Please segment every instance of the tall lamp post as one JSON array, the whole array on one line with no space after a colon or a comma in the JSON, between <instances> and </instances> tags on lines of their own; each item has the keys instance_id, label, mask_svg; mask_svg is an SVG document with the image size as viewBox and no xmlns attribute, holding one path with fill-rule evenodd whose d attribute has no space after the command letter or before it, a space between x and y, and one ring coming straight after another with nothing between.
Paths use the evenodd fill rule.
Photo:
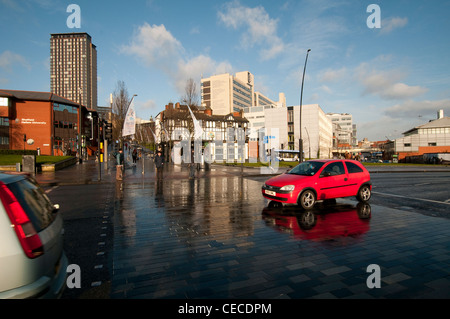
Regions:
<instances>
[{"instance_id":1,"label":"tall lamp post","mask_svg":"<svg viewBox=\"0 0 450 319\"><path fill-rule=\"evenodd\" d=\"M303 89L304 79L309 52L312 50L310 49L308 49L305 61L302 79L301 91L300 100L300 121L299 126L300 130L299 141L299 152L300 152L299 156L300 162L303 162L303 149L302 130L302 101Z\"/></svg>"}]
</instances>

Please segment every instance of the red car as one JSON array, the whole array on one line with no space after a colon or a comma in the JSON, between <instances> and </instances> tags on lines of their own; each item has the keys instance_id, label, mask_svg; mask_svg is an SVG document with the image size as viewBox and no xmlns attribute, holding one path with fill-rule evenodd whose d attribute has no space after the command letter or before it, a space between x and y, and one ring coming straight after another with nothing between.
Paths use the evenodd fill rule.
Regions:
<instances>
[{"instance_id":1,"label":"red car","mask_svg":"<svg viewBox=\"0 0 450 319\"><path fill-rule=\"evenodd\" d=\"M370 175L366 168L359 161L349 160L312 160L301 163L288 172L270 179L265 182L262 188L262 195L266 198L276 202L290 204L297 204L306 209L311 209L317 201L345 197L355 196L361 202L368 202L371 196L371 184Z\"/></svg>"}]
</instances>

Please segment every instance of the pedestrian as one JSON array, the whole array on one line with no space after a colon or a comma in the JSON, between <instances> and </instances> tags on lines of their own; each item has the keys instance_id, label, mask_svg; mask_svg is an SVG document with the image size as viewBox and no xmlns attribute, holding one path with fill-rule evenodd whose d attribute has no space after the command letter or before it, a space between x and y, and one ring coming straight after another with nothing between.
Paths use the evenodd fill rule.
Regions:
<instances>
[{"instance_id":1,"label":"pedestrian","mask_svg":"<svg viewBox=\"0 0 450 319\"><path fill-rule=\"evenodd\" d=\"M136 163L137 159L137 152L136 147L133 151L132 155L133 161L133 163Z\"/></svg>"},{"instance_id":2,"label":"pedestrian","mask_svg":"<svg viewBox=\"0 0 450 319\"><path fill-rule=\"evenodd\" d=\"M194 148L191 148L191 160L189 165L190 171L189 175L189 179L194 179L195 177L195 167L194 158L195 160L194 155Z\"/></svg>"},{"instance_id":3,"label":"pedestrian","mask_svg":"<svg viewBox=\"0 0 450 319\"><path fill-rule=\"evenodd\" d=\"M154 160L155 166L156 166L157 174L157 179L160 180L161 180L163 176L164 158L162 155L161 151L159 151L158 150L157 155Z\"/></svg>"},{"instance_id":4,"label":"pedestrian","mask_svg":"<svg viewBox=\"0 0 450 319\"><path fill-rule=\"evenodd\" d=\"M124 167L124 156L122 148L121 149L120 147L119 152L116 156L116 178L117 180L121 180L123 179Z\"/></svg>"}]
</instances>

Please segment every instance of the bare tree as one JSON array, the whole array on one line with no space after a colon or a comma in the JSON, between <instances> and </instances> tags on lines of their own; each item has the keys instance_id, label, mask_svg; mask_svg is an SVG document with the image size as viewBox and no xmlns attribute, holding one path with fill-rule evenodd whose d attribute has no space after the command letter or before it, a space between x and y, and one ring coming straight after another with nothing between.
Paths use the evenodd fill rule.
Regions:
<instances>
[{"instance_id":1,"label":"bare tree","mask_svg":"<svg viewBox=\"0 0 450 319\"><path fill-rule=\"evenodd\" d=\"M198 107L199 105L199 94L198 94L196 82L191 78L189 78L186 83L185 90L185 94L181 99L182 103L191 107L194 106Z\"/></svg>"},{"instance_id":2,"label":"bare tree","mask_svg":"<svg viewBox=\"0 0 450 319\"><path fill-rule=\"evenodd\" d=\"M113 139L117 140L117 139L121 138L121 134L124 122L128 108L129 102L129 96L127 88L124 81L119 80L116 85L116 88L113 94L112 117L112 127Z\"/></svg>"}]
</instances>

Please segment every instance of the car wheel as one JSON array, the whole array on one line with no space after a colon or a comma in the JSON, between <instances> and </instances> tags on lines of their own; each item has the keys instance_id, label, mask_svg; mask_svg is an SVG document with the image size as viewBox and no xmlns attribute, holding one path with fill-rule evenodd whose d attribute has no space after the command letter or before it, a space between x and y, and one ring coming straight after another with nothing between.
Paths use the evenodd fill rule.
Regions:
<instances>
[{"instance_id":1,"label":"car wheel","mask_svg":"<svg viewBox=\"0 0 450 319\"><path fill-rule=\"evenodd\" d=\"M311 190L306 190L300 195L299 200L299 205L304 209L309 209L313 208L314 205L316 200L315 193Z\"/></svg>"},{"instance_id":2,"label":"car wheel","mask_svg":"<svg viewBox=\"0 0 450 319\"><path fill-rule=\"evenodd\" d=\"M371 197L371 190L369 185L363 185L359 190L357 196L358 201L363 202L368 202Z\"/></svg>"}]
</instances>

